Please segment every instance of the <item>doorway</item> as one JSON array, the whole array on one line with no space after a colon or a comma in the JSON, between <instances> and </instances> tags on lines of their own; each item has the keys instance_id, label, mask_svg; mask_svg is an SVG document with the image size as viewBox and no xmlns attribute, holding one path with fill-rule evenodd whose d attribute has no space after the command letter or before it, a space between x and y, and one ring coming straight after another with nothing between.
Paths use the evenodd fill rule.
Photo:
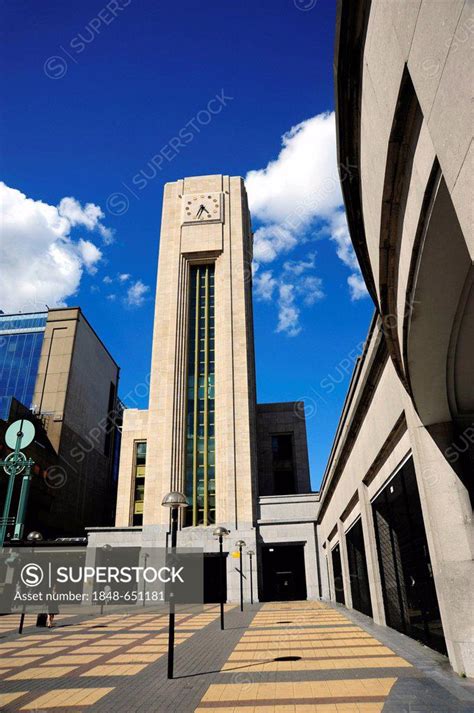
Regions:
<instances>
[{"instance_id":1,"label":"doorway","mask_svg":"<svg viewBox=\"0 0 474 713\"><path fill-rule=\"evenodd\" d=\"M263 545L262 550L262 589L260 601L276 601L307 600L307 593L304 554L304 544L276 544L274 545Z\"/></svg>"},{"instance_id":2,"label":"doorway","mask_svg":"<svg viewBox=\"0 0 474 713\"><path fill-rule=\"evenodd\" d=\"M353 608L368 616L372 617L372 610L367 567L361 519L359 519L346 534L347 551L352 601Z\"/></svg>"},{"instance_id":3,"label":"doorway","mask_svg":"<svg viewBox=\"0 0 474 713\"><path fill-rule=\"evenodd\" d=\"M413 638L423 642L442 653L446 653L446 648L421 507L413 462L410 458L384 488L372 503L378 555L387 625Z\"/></svg>"}]
</instances>

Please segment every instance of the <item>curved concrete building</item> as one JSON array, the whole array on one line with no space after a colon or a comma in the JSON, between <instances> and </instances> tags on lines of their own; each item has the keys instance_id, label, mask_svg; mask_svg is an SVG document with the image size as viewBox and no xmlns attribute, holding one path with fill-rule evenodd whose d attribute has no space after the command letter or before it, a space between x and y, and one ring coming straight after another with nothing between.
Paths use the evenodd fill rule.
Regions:
<instances>
[{"instance_id":1,"label":"curved concrete building","mask_svg":"<svg viewBox=\"0 0 474 713\"><path fill-rule=\"evenodd\" d=\"M472 116L470 104L473 16L470 2L434 2L430 0L365 1L339 0L335 57L338 151L343 191L352 241L376 311L364 353L356 368L322 486L319 530L328 578L324 594L447 653L456 672L474 675L473 544L474 381L473 377L474 317L472 206Z\"/></svg>"}]
</instances>

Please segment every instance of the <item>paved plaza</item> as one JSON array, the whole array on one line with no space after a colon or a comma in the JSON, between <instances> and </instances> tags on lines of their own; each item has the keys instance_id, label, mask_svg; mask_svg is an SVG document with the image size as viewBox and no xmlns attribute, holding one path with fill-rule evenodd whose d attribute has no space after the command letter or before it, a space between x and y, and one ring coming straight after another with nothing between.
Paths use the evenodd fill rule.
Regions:
<instances>
[{"instance_id":1,"label":"paved plaza","mask_svg":"<svg viewBox=\"0 0 474 713\"><path fill-rule=\"evenodd\" d=\"M449 713L474 711L474 686L451 672L445 658L396 632L374 625L367 617L326 604L310 601L258 604L241 613L237 606L226 606L226 632L220 632L218 606L209 605L177 614L175 681L166 680L167 618L165 613L114 614L85 620L61 616L53 630L35 628L33 616L26 616L24 635L17 635L18 616L0 617L0 710L63 713L127 713L161 711L196 711L200 713L379 713Z\"/></svg>"}]
</instances>

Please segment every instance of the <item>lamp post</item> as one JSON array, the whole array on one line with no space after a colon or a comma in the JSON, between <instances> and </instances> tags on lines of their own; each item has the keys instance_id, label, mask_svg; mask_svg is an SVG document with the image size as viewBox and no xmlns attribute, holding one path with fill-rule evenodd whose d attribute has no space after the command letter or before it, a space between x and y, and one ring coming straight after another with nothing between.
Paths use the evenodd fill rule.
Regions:
<instances>
[{"instance_id":1,"label":"lamp post","mask_svg":"<svg viewBox=\"0 0 474 713\"><path fill-rule=\"evenodd\" d=\"M30 421L20 419L9 426L5 434L6 445L13 450L5 459L0 460L0 464L8 477L8 482L4 505L3 514L0 520L0 546L4 546L8 525L12 524L14 521L9 515L16 477L25 471L22 481L13 540L21 540L23 535L25 517L32 474L31 470L34 462L31 458L27 459L25 455L20 449L28 446L34 440L35 428Z\"/></svg>"},{"instance_id":2,"label":"lamp post","mask_svg":"<svg viewBox=\"0 0 474 713\"><path fill-rule=\"evenodd\" d=\"M223 542L223 538L230 534L226 527L219 526L214 529L213 536L219 538L219 569L220 591L220 626L221 630L224 630L224 571Z\"/></svg>"},{"instance_id":3,"label":"lamp post","mask_svg":"<svg viewBox=\"0 0 474 713\"><path fill-rule=\"evenodd\" d=\"M256 553L252 550L248 550L247 553L249 557L250 561L250 589L251 605L253 605L253 576L252 563L252 559L255 554Z\"/></svg>"},{"instance_id":4,"label":"lamp post","mask_svg":"<svg viewBox=\"0 0 474 713\"><path fill-rule=\"evenodd\" d=\"M108 553L112 550L112 546L111 545L106 543L107 544L105 544L101 546L101 550L103 551L105 560L106 564L107 566L109 562L108 557ZM103 595L104 595L102 599L101 598L100 614L102 617L104 610L104 601L106 606L107 605L107 601L105 599L106 587L105 585L102 589Z\"/></svg>"},{"instance_id":5,"label":"lamp post","mask_svg":"<svg viewBox=\"0 0 474 713\"><path fill-rule=\"evenodd\" d=\"M143 601L142 606L145 607L146 601L145 596L146 598L146 580L144 576L143 587L143 591L142 596L143 594ZM145 552L144 555L144 571L146 570L147 566L147 562L149 557L149 553Z\"/></svg>"},{"instance_id":6,"label":"lamp post","mask_svg":"<svg viewBox=\"0 0 474 713\"><path fill-rule=\"evenodd\" d=\"M239 550L240 572L240 611L243 612L243 569L242 550L246 545L245 540L239 540L235 543Z\"/></svg>"},{"instance_id":7,"label":"lamp post","mask_svg":"<svg viewBox=\"0 0 474 713\"><path fill-rule=\"evenodd\" d=\"M27 536L27 541L33 544L39 542L43 540L43 537L41 533L37 531L31 531Z\"/></svg>"},{"instance_id":8,"label":"lamp post","mask_svg":"<svg viewBox=\"0 0 474 713\"><path fill-rule=\"evenodd\" d=\"M177 541L178 515L179 510L188 506L186 497L182 492L170 492L162 499L162 506L170 508L171 514L171 547L172 553L176 548ZM175 624L175 606L173 598L171 596L169 606L169 625L168 648L168 671L167 675L168 679L173 679L174 659L174 646Z\"/></svg>"}]
</instances>

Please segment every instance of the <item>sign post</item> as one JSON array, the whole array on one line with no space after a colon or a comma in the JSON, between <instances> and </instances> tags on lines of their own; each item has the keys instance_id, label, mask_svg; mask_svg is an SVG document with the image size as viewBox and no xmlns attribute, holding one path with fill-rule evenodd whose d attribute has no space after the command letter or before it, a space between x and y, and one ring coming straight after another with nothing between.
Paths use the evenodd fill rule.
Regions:
<instances>
[{"instance_id":1,"label":"sign post","mask_svg":"<svg viewBox=\"0 0 474 713\"><path fill-rule=\"evenodd\" d=\"M3 513L0 523L0 546L4 545L8 525L13 521L9 516L15 481L15 477L25 472L23 478L13 539L17 540L22 538L24 528L26 511L32 474L31 471L34 461L26 456L20 449L28 446L34 440L35 428L29 420L20 419L9 426L5 435L6 445L14 450L5 459L0 461L0 465L9 478Z\"/></svg>"}]
</instances>

